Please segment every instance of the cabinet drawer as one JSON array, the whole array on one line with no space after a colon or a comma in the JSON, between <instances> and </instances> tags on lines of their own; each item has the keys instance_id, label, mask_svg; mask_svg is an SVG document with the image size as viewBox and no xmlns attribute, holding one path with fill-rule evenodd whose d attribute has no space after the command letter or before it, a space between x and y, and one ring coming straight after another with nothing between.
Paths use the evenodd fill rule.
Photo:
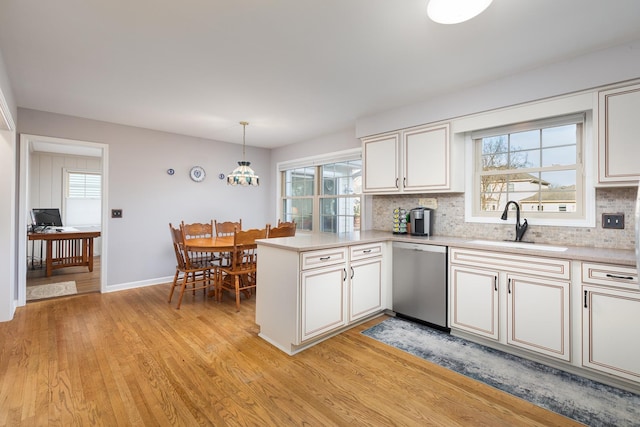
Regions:
<instances>
[{"instance_id":1,"label":"cabinet drawer","mask_svg":"<svg viewBox=\"0 0 640 427\"><path fill-rule=\"evenodd\" d=\"M582 262L582 282L587 283L600 285L611 286L633 290L638 290L638 280L637 269L630 267Z\"/></svg>"},{"instance_id":2,"label":"cabinet drawer","mask_svg":"<svg viewBox=\"0 0 640 427\"><path fill-rule=\"evenodd\" d=\"M376 242L376 243L351 246L350 249L350 258L352 261L357 260L370 258L382 255L383 249L383 242Z\"/></svg>"},{"instance_id":3,"label":"cabinet drawer","mask_svg":"<svg viewBox=\"0 0 640 427\"><path fill-rule=\"evenodd\" d=\"M301 265L303 270L345 263L347 254L346 248L342 247L340 248L336 248L304 252L301 253Z\"/></svg>"},{"instance_id":4,"label":"cabinet drawer","mask_svg":"<svg viewBox=\"0 0 640 427\"><path fill-rule=\"evenodd\" d=\"M520 255L516 255L505 253L485 251L451 248L449 257L450 263L457 264L488 268L497 268L503 271L534 275L559 279L570 279L570 261L566 260L543 257Z\"/></svg>"}]
</instances>

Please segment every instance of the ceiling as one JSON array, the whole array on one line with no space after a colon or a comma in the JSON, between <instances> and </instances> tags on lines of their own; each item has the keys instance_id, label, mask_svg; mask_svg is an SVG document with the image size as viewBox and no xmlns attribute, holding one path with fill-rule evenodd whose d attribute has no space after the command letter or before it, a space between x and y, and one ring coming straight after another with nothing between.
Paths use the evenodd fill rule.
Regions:
<instances>
[{"instance_id":1,"label":"ceiling","mask_svg":"<svg viewBox=\"0 0 640 427\"><path fill-rule=\"evenodd\" d=\"M640 0L495 0L485 12L473 20L457 25L439 25L426 18L426 0L186 0L172 2L116 0L77 1L4 0L0 1L0 47L18 106L33 109L235 143L242 143L241 120L249 121L246 136L247 146L279 147L351 128L361 118L549 64L640 38Z\"/></svg>"}]
</instances>

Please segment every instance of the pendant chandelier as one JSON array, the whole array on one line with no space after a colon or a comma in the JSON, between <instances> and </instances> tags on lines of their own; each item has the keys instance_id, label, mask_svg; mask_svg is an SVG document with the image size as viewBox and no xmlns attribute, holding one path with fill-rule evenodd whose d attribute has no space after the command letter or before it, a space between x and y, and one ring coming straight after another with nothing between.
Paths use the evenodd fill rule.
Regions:
<instances>
[{"instance_id":1,"label":"pendant chandelier","mask_svg":"<svg viewBox=\"0 0 640 427\"><path fill-rule=\"evenodd\" d=\"M245 121L241 121L240 123L243 127L243 152L242 161L238 162L238 167L233 170L227 177L227 184L235 186L239 185L246 186L259 186L259 178L250 167L250 162L245 161L245 145L246 127L249 123Z\"/></svg>"}]
</instances>

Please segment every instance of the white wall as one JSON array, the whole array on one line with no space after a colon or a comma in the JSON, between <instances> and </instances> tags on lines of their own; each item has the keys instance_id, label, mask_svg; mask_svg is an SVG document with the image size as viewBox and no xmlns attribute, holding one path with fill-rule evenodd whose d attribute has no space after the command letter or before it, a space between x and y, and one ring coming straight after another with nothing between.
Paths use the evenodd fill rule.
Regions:
<instances>
[{"instance_id":1,"label":"white wall","mask_svg":"<svg viewBox=\"0 0 640 427\"><path fill-rule=\"evenodd\" d=\"M15 131L0 130L0 197L4 200L0 204L0 321L6 321L11 319L15 310L16 303L17 287L15 245L16 244L15 211L16 154Z\"/></svg>"},{"instance_id":2,"label":"white wall","mask_svg":"<svg viewBox=\"0 0 640 427\"><path fill-rule=\"evenodd\" d=\"M42 152L33 152L30 157L30 171L29 182L30 190L29 195L30 199L27 205L27 209L38 208L57 208L61 209L63 221L65 217L63 208L64 198L64 170L67 169L88 171L101 173L101 157L94 157L70 155Z\"/></svg>"},{"instance_id":3,"label":"white wall","mask_svg":"<svg viewBox=\"0 0 640 427\"><path fill-rule=\"evenodd\" d=\"M108 264L106 274L107 291L154 283L174 275L175 261L168 228L169 223L209 221L213 219L224 220L242 218L247 227L265 227L268 215L265 208L270 197L268 168L270 163L270 150L247 147L246 158L252 162L252 166L261 176L262 187L253 188L231 187L217 177L219 173L229 174L243 155L240 145L196 138L19 108L20 121L18 129L20 133L103 143L109 145L108 209L123 209L123 219L108 219L107 254ZM190 168L197 165L203 167L208 175L203 182L195 183L189 177ZM172 177L166 173L171 167L176 171Z\"/></svg>"},{"instance_id":4,"label":"white wall","mask_svg":"<svg viewBox=\"0 0 640 427\"><path fill-rule=\"evenodd\" d=\"M385 132L454 118L559 95L571 93L622 81L640 78L640 40L590 54L567 59L567 60L495 81L484 85L430 99L423 102L356 120L356 134L358 138Z\"/></svg>"},{"instance_id":5,"label":"white wall","mask_svg":"<svg viewBox=\"0 0 640 427\"><path fill-rule=\"evenodd\" d=\"M0 201L0 321L6 321L12 318L16 306L17 282L16 238L17 234L15 217L16 205L16 142L15 123L17 115L17 110L2 56L0 51Z\"/></svg>"},{"instance_id":6,"label":"white wall","mask_svg":"<svg viewBox=\"0 0 640 427\"><path fill-rule=\"evenodd\" d=\"M275 196L279 194L276 187L278 180L277 164L284 161L298 159L361 147L361 141L355 137L355 128L350 128L344 130L326 135L306 141L273 149L271 153L270 178L270 194L275 195L269 199L269 210L273 218L277 220L277 205L278 201Z\"/></svg>"}]
</instances>

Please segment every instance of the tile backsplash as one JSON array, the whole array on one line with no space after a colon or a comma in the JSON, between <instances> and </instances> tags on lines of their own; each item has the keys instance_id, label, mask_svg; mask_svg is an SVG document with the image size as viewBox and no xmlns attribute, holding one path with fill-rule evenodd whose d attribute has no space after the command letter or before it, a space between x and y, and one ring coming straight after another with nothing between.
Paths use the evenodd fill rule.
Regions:
<instances>
[{"instance_id":1,"label":"tile backsplash","mask_svg":"<svg viewBox=\"0 0 640 427\"><path fill-rule=\"evenodd\" d=\"M596 190L596 227L546 226L529 225L525 239L540 243L596 247L600 248L635 249L635 207L637 187L625 187L623 188L602 188ZM388 195L373 196L373 222L371 229L392 231L393 210L398 207L409 209L419 206L419 200L425 197L437 199L434 222L434 235L440 235L484 239L501 240L514 238L514 227L512 222L503 224L464 223L464 194L416 194L412 195ZM613 229L602 229L602 213L624 213L625 228L621 230Z\"/></svg>"}]
</instances>

